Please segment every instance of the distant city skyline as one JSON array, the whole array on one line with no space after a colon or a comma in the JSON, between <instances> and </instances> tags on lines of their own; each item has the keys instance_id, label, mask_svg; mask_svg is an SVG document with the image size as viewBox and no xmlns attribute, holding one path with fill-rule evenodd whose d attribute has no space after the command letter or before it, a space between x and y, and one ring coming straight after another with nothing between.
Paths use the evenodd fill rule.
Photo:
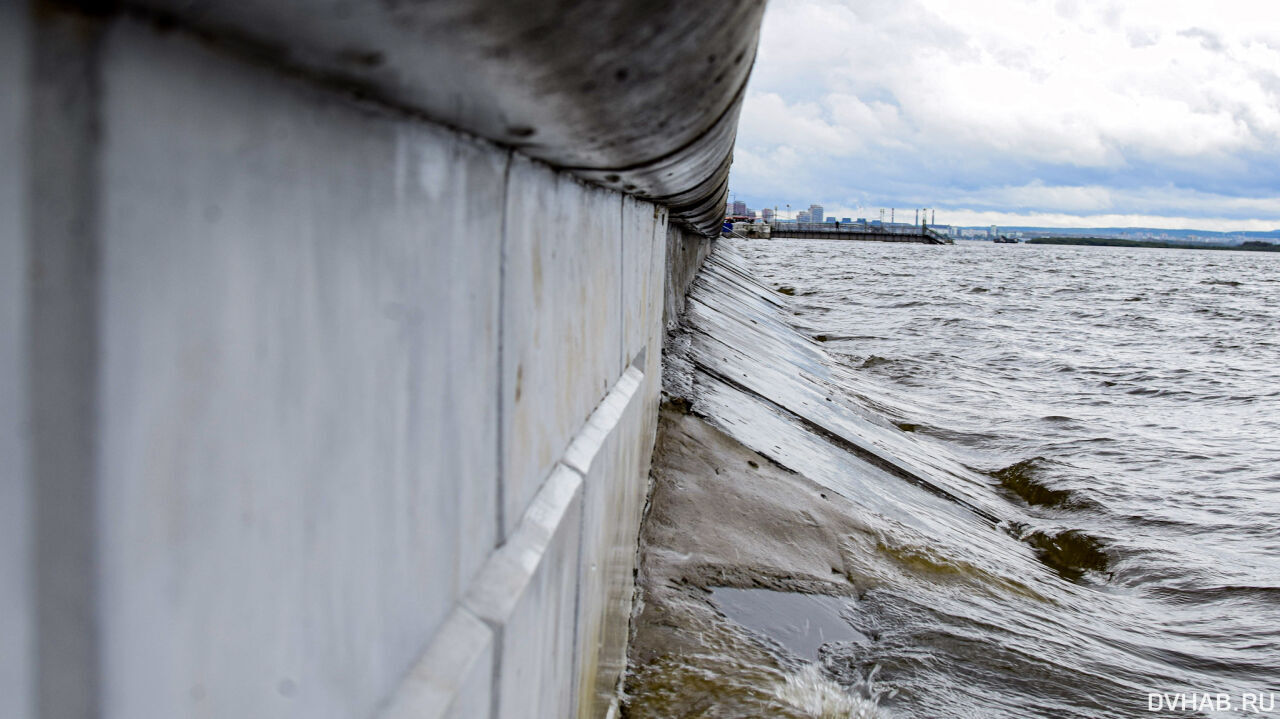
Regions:
<instances>
[{"instance_id":1,"label":"distant city skyline","mask_svg":"<svg viewBox=\"0 0 1280 719\"><path fill-rule=\"evenodd\" d=\"M970 226L1135 227L1229 231L1280 230L1280 17L1256 3L1135 0L1121 4L1050 0L1024 2L917 0L775 0L768 5L758 55L744 105L730 186L739 199L756 208L790 200L793 213L818 202L829 216L855 215L859 207L935 207L939 223Z\"/></svg>"},{"instance_id":2,"label":"distant city skyline","mask_svg":"<svg viewBox=\"0 0 1280 719\"><path fill-rule=\"evenodd\" d=\"M903 219L897 219L898 208L861 208L846 215L825 215L825 208L815 203L805 209L795 210L784 204L779 205L775 219L773 207L751 208L746 201L735 199L726 205L726 216L766 222L833 223L858 223L906 226L926 224L936 231L956 239L990 239L1005 235L1021 238L1065 236L1100 237L1119 239L1152 240L1236 244L1251 240L1280 240L1280 228L1265 230L1231 230L1192 228L1167 228L1136 226L1079 226L972 224L938 222L934 208L912 208L904 210Z\"/></svg>"}]
</instances>

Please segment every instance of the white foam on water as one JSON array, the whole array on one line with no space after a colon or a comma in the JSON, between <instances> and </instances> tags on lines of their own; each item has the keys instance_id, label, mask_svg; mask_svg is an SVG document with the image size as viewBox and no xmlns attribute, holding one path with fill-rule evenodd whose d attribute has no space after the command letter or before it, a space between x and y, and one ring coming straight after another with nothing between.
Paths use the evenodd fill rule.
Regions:
<instances>
[{"instance_id":1,"label":"white foam on water","mask_svg":"<svg viewBox=\"0 0 1280 719\"><path fill-rule=\"evenodd\" d=\"M773 693L777 700L783 704L809 714L817 719L887 719L890 715L878 705L879 693L871 692L869 698L853 694L826 676L817 664L807 664L796 672L787 674L782 681L774 687ZM864 682L869 689L875 670Z\"/></svg>"}]
</instances>

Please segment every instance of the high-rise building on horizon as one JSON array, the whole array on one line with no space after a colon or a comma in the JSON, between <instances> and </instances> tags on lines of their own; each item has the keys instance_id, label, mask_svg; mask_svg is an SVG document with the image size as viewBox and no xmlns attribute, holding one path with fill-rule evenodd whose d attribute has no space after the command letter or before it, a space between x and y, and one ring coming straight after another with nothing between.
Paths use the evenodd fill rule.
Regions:
<instances>
[{"instance_id":1,"label":"high-rise building on horizon","mask_svg":"<svg viewBox=\"0 0 1280 719\"><path fill-rule=\"evenodd\" d=\"M748 210L747 206L745 201L734 201L733 206L733 215L746 215Z\"/></svg>"},{"instance_id":2,"label":"high-rise building on horizon","mask_svg":"<svg viewBox=\"0 0 1280 719\"><path fill-rule=\"evenodd\" d=\"M816 204L811 204L809 208L809 214L812 222L823 222L825 215L825 209L822 205Z\"/></svg>"},{"instance_id":3,"label":"high-rise building on horizon","mask_svg":"<svg viewBox=\"0 0 1280 719\"><path fill-rule=\"evenodd\" d=\"M761 216L763 220L767 222L772 221L774 212L771 208L765 208L761 210Z\"/></svg>"}]
</instances>

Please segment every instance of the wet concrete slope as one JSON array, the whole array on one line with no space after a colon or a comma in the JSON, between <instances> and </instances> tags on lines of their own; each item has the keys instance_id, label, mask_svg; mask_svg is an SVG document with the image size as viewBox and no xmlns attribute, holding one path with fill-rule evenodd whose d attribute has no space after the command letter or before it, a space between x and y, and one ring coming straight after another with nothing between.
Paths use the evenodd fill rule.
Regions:
<instances>
[{"instance_id":1,"label":"wet concrete slope","mask_svg":"<svg viewBox=\"0 0 1280 719\"><path fill-rule=\"evenodd\" d=\"M1051 572L1018 537L1019 511L992 491L994 482L883 419L860 391L866 381L831 360L818 341L800 334L788 322L794 297L758 282L732 242L720 241L693 284L681 322L672 333L664 361L664 406L653 463L654 486L641 537L641 566L628 685L629 717L738 716L755 712L781 716L874 716L874 694L854 661L819 670L824 655L803 657L785 648L795 632L772 635L766 626L740 626L729 616L783 616L802 604L793 624L801 628L842 623L842 612L780 598L787 594L724 594L722 587L837 596L858 617L861 599L881 586L908 587L920 597L953 595L962 586L985 595L1040 602L1030 575L1045 579ZM847 642L873 641L875 628L855 626ZM716 592L747 604L738 611L718 600ZM822 638L802 638L791 647L823 643Z\"/></svg>"},{"instance_id":2,"label":"wet concrete slope","mask_svg":"<svg viewBox=\"0 0 1280 719\"><path fill-rule=\"evenodd\" d=\"M673 338L665 381L667 392L688 402L693 412L779 464L804 474L835 491L873 504L876 510L910 523L923 522L918 506L935 507L939 517L962 515L988 526L1001 522L1000 510L991 504L986 487L990 481L949 458L932 453L865 405L851 390L857 383L827 358L819 343L796 332L787 322L790 297L756 281L731 244L721 243L692 287L683 324Z\"/></svg>"}]
</instances>

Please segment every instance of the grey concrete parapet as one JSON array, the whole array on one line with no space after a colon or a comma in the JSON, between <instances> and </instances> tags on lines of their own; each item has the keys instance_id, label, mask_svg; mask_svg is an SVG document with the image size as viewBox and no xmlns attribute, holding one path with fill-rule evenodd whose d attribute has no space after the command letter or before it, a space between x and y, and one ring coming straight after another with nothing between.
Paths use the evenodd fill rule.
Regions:
<instances>
[{"instance_id":1,"label":"grey concrete parapet","mask_svg":"<svg viewBox=\"0 0 1280 719\"><path fill-rule=\"evenodd\" d=\"M656 427L664 322L711 241L672 223L672 211L582 165L570 173L530 157L537 133L517 149L442 125L369 78L406 91L427 81L395 58L435 57L436 48L409 48L408 37L437 37L410 22L424 13L448 27L491 26L498 19L433 16L458 3L173 3L87 14L78 4L0 2L0 465L0 713L4 719L182 718L367 719L608 716L625 654L636 534ZM728 128L732 98L717 117L681 118L689 142L668 152L654 136L605 142L571 95L551 94L599 156L678 169L697 175L678 155ZM758 5L715 4L695 21L673 8L650 30L638 8L601 10L616 43L673 49L676 37L734 44L701 23L758 20ZM341 59L370 73L342 90L302 41L318 38L352 43ZM380 60L331 24L347 18L390 44ZM689 109L677 96L640 94L672 108L634 108L647 121ZM264 50L286 20L300 41L282 58ZM714 207L695 182L663 197ZM262 37L231 26L219 13L261 21ZM745 81L748 52L715 84ZM467 112L500 112L506 99L490 98ZM540 9L516 6L503 11L551 21ZM586 12L586 3L556 6L571 20Z\"/></svg>"},{"instance_id":2,"label":"grey concrete parapet","mask_svg":"<svg viewBox=\"0 0 1280 719\"><path fill-rule=\"evenodd\" d=\"M764 1L590 0L461 0L358 2L347 0L277 0L268 3L233 0L131 0L125 3L205 33L216 41L239 43L276 63L284 63L422 113L439 122L486 137L594 182L671 207L673 219L714 235L722 218L729 164L745 84L754 58Z\"/></svg>"}]
</instances>

